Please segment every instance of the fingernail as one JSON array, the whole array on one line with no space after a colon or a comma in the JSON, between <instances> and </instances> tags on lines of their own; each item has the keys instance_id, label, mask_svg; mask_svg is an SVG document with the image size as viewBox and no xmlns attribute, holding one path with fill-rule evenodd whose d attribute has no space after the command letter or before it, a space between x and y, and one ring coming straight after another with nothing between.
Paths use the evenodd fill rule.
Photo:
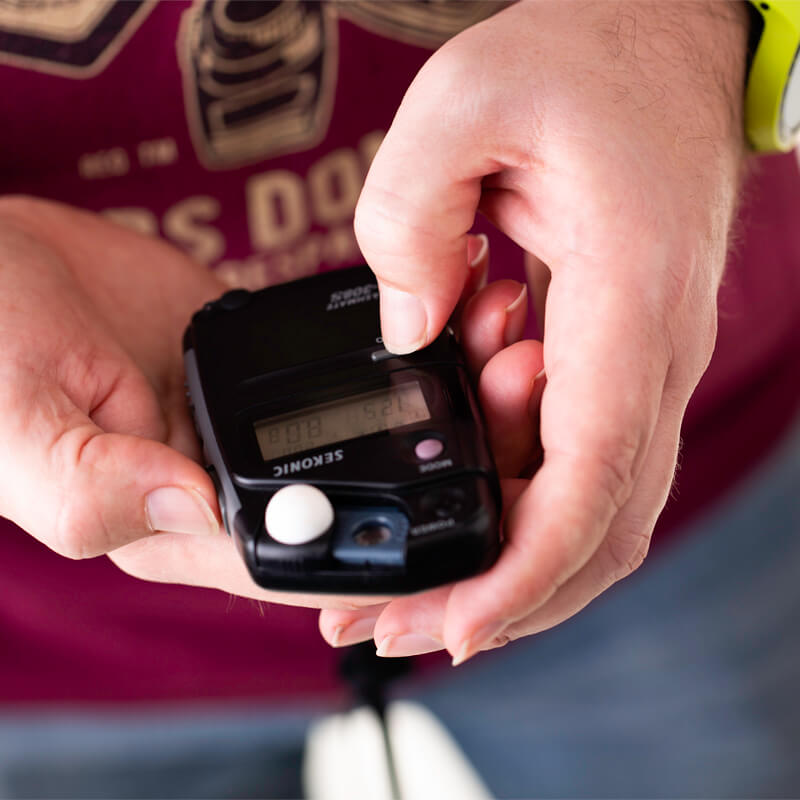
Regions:
<instances>
[{"instance_id":1,"label":"fingernail","mask_svg":"<svg viewBox=\"0 0 800 800\"><path fill-rule=\"evenodd\" d=\"M179 487L162 487L151 492L146 496L145 503L146 518L152 531L212 535L219 533L219 526L213 513L203 497L196 491Z\"/></svg>"},{"instance_id":2,"label":"fingernail","mask_svg":"<svg viewBox=\"0 0 800 800\"><path fill-rule=\"evenodd\" d=\"M343 647L366 641L373 637L374 628L378 618L376 615L369 617L362 617L346 625L340 625L335 628L331 644L334 647Z\"/></svg>"},{"instance_id":3,"label":"fingernail","mask_svg":"<svg viewBox=\"0 0 800 800\"><path fill-rule=\"evenodd\" d=\"M505 621L499 623L495 621L482 627L464 642L459 647L452 661L452 667L458 666L474 656L493 640L506 628L507 624Z\"/></svg>"},{"instance_id":4,"label":"fingernail","mask_svg":"<svg viewBox=\"0 0 800 800\"><path fill-rule=\"evenodd\" d=\"M506 316L506 324L504 332L504 344L508 346L518 341L522 336L525 328L526 314L515 313L521 306L527 302L527 286L522 284L520 292L513 302L507 306L505 310Z\"/></svg>"},{"instance_id":5,"label":"fingernail","mask_svg":"<svg viewBox=\"0 0 800 800\"><path fill-rule=\"evenodd\" d=\"M472 269L478 266L485 257L488 250L489 243L486 234L479 234L475 236L469 236L467 244L467 250L468 266Z\"/></svg>"},{"instance_id":6,"label":"fingernail","mask_svg":"<svg viewBox=\"0 0 800 800\"><path fill-rule=\"evenodd\" d=\"M381 322L384 345L389 352L400 354L410 353L425 345L426 339L427 316L422 302L412 294L381 284L380 289L380 302Z\"/></svg>"},{"instance_id":7,"label":"fingernail","mask_svg":"<svg viewBox=\"0 0 800 800\"><path fill-rule=\"evenodd\" d=\"M433 637L421 634L387 635L378 645L376 653L381 657L398 657L418 655L444 649L444 643Z\"/></svg>"},{"instance_id":8,"label":"fingernail","mask_svg":"<svg viewBox=\"0 0 800 800\"><path fill-rule=\"evenodd\" d=\"M532 418L538 419L540 411L541 402L543 393L547 380L545 370L543 369L533 377L530 387L530 398L528 408L529 413Z\"/></svg>"}]
</instances>

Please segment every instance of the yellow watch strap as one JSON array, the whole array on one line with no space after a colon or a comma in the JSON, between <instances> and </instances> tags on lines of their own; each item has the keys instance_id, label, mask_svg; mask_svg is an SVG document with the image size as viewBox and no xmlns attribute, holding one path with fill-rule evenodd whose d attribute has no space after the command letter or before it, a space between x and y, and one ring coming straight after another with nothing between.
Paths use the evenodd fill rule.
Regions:
<instances>
[{"instance_id":1,"label":"yellow watch strap","mask_svg":"<svg viewBox=\"0 0 800 800\"><path fill-rule=\"evenodd\" d=\"M763 28L752 58L745 94L745 123L747 138L755 150L766 152L791 150L796 142L784 116L784 101L791 74L800 50L800 0L770 0L763 2L750 1L763 20Z\"/></svg>"}]
</instances>

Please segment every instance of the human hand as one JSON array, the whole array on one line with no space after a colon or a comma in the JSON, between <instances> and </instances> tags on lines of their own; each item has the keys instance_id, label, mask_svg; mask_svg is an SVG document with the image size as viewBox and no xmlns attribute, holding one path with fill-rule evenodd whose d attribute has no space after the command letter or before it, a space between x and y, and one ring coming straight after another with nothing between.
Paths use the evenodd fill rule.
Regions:
<instances>
[{"instance_id":1,"label":"human hand","mask_svg":"<svg viewBox=\"0 0 800 800\"><path fill-rule=\"evenodd\" d=\"M681 421L690 396L711 357L716 333L716 304L743 161L740 111L747 31L745 9L730 3L572 3L523 1L460 34L433 55L412 84L371 167L355 216L359 242L380 283L383 335L389 349L405 353L428 343L444 325L464 282L466 237L478 209L529 253L529 283L538 309L545 310L544 358L547 380L540 406L543 464L530 482L506 484L505 548L489 572L458 584L359 611L324 611L319 628L330 643L344 644L373 635L384 656L447 648L458 663L480 651L547 628L571 616L644 560L655 521L670 491L678 452ZM484 367L483 387L516 375L534 378L536 354L516 346L496 351ZM505 428L531 435L525 402L505 416ZM496 453L508 474L507 448L513 437Z\"/></svg>"},{"instance_id":2,"label":"human hand","mask_svg":"<svg viewBox=\"0 0 800 800\"><path fill-rule=\"evenodd\" d=\"M0 358L0 512L55 551L72 559L108 554L125 571L144 579L217 588L231 593L298 605L353 604L347 599L267 592L254 584L230 539L220 529L216 492L203 467L184 395L181 338L192 312L226 289L208 270L161 241L134 233L93 215L53 203L25 198L0 198Z\"/></svg>"}]
</instances>

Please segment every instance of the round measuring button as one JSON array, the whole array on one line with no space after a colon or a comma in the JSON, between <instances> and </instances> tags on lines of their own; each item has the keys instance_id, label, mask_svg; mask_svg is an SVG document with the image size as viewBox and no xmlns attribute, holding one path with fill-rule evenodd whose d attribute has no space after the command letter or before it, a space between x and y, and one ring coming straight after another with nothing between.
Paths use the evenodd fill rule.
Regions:
<instances>
[{"instance_id":1,"label":"round measuring button","mask_svg":"<svg viewBox=\"0 0 800 800\"><path fill-rule=\"evenodd\" d=\"M289 545L299 545L309 543L328 531L334 522L334 513L332 505L327 497L319 488L306 484L291 484L280 489L272 496L265 510L265 523L268 534L277 541Z\"/></svg>"},{"instance_id":2,"label":"round measuring button","mask_svg":"<svg viewBox=\"0 0 800 800\"><path fill-rule=\"evenodd\" d=\"M438 457L444 451L444 444L440 439L433 437L429 437L421 440L415 445L414 452L417 458L422 461L429 461Z\"/></svg>"}]
</instances>

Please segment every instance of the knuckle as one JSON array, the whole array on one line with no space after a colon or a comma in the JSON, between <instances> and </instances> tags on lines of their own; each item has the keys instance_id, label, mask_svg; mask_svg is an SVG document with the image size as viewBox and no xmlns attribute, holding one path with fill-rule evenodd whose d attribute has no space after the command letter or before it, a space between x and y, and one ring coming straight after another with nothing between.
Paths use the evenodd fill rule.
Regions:
<instances>
[{"instance_id":1,"label":"knuckle","mask_svg":"<svg viewBox=\"0 0 800 800\"><path fill-rule=\"evenodd\" d=\"M649 551L651 536L651 531L637 525L632 525L625 530L618 530L611 532L606 540L606 556L603 572L603 591L613 584L635 572L643 563Z\"/></svg>"},{"instance_id":2,"label":"knuckle","mask_svg":"<svg viewBox=\"0 0 800 800\"><path fill-rule=\"evenodd\" d=\"M624 433L606 440L596 453L597 468L597 486L605 494L612 506L615 513L619 512L630 497L638 470L642 452L642 444L640 438L632 433Z\"/></svg>"},{"instance_id":3,"label":"knuckle","mask_svg":"<svg viewBox=\"0 0 800 800\"><path fill-rule=\"evenodd\" d=\"M693 365L693 384L696 384L709 365L716 345L718 329L718 318L715 308L713 312L704 316L698 324L693 334L694 351L695 355Z\"/></svg>"},{"instance_id":4,"label":"knuckle","mask_svg":"<svg viewBox=\"0 0 800 800\"><path fill-rule=\"evenodd\" d=\"M52 474L62 477L58 488L55 517L52 532L48 544L57 553L70 559L84 559L107 553L112 547L112 539L108 525L92 494L93 479L87 480L86 469L91 474L95 471L88 464L90 452L96 450L102 438L98 430L89 423L61 432L51 448Z\"/></svg>"},{"instance_id":5,"label":"knuckle","mask_svg":"<svg viewBox=\"0 0 800 800\"><path fill-rule=\"evenodd\" d=\"M52 536L49 545L57 553L65 557L75 560L91 558L108 552L110 539L101 517L89 507L85 497L79 496L71 497L67 495L62 500L57 512Z\"/></svg>"},{"instance_id":6,"label":"knuckle","mask_svg":"<svg viewBox=\"0 0 800 800\"><path fill-rule=\"evenodd\" d=\"M683 381L693 386L707 368L715 349L718 330L717 285L713 277L716 270L707 268L698 272L687 266L667 275L672 281L666 292L666 300L661 307L661 329L667 331L667 346L671 369L676 371Z\"/></svg>"},{"instance_id":7,"label":"knuckle","mask_svg":"<svg viewBox=\"0 0 800 800\"><path fill-rule=\"evenodd\" d=\"M415 107L424 109L433 114L448 110L452 103L461 103L463 96L463 82L466 76L476 73L474 53L462 36L450 39L435 51L419 71L410 88L409 96L413 99Z\"/></svg>"},{"instance_id":8,"label":"knuckle","mask_svg":"<svg viewBox=\"0 0 800 800\"><path fill-rule=\"evenodd\" d=\"M408 216L403 212L404 200L397 192L385 189L380 184L380 177L367 180L354 212L354 229L357 240L361 248L368 251L385 248L396 236L396 229L402 226Z\"/></svg>"},{"instance_id":9,"label":"knuckle","mask_svg":"<svg viewBox=\"0 0 800 800\"><path fill-rule=\"evenodd\" d=\"M354 216L354 230L360 246L364 249L390 256L398 244L411 237L427 239L434 236L435 230L425 228L426 216L417 205L412 195L401 187L388 187L383 177L379 174L367 180L357 205Z\"/></svg>"},{"instance_id":10,"label":"knuckle","mask_svg":"<svg viewBox=\"0 0 800 800\"><path fill-rule=\"evenodd\" d=\"M507 628L500 633L496 635L484 646L483 650L489 650L501 648L515 640L517 637Z\"/></svg>"},{"instance_id":11,"label":"knuckle","mask_svg":"<svg viewBox=\"0 0 800 800\"><path fill-rule=\"evenodd\" d=\"M87 532L90 526L86 524L86 516L81 509L77 508L77 501L64 501L58 510L52 538L48 545L58 554L69 559L78 560L89 558L100 555L103 551L96 548L89 540Z\"/></svg>"}]
</instances>

